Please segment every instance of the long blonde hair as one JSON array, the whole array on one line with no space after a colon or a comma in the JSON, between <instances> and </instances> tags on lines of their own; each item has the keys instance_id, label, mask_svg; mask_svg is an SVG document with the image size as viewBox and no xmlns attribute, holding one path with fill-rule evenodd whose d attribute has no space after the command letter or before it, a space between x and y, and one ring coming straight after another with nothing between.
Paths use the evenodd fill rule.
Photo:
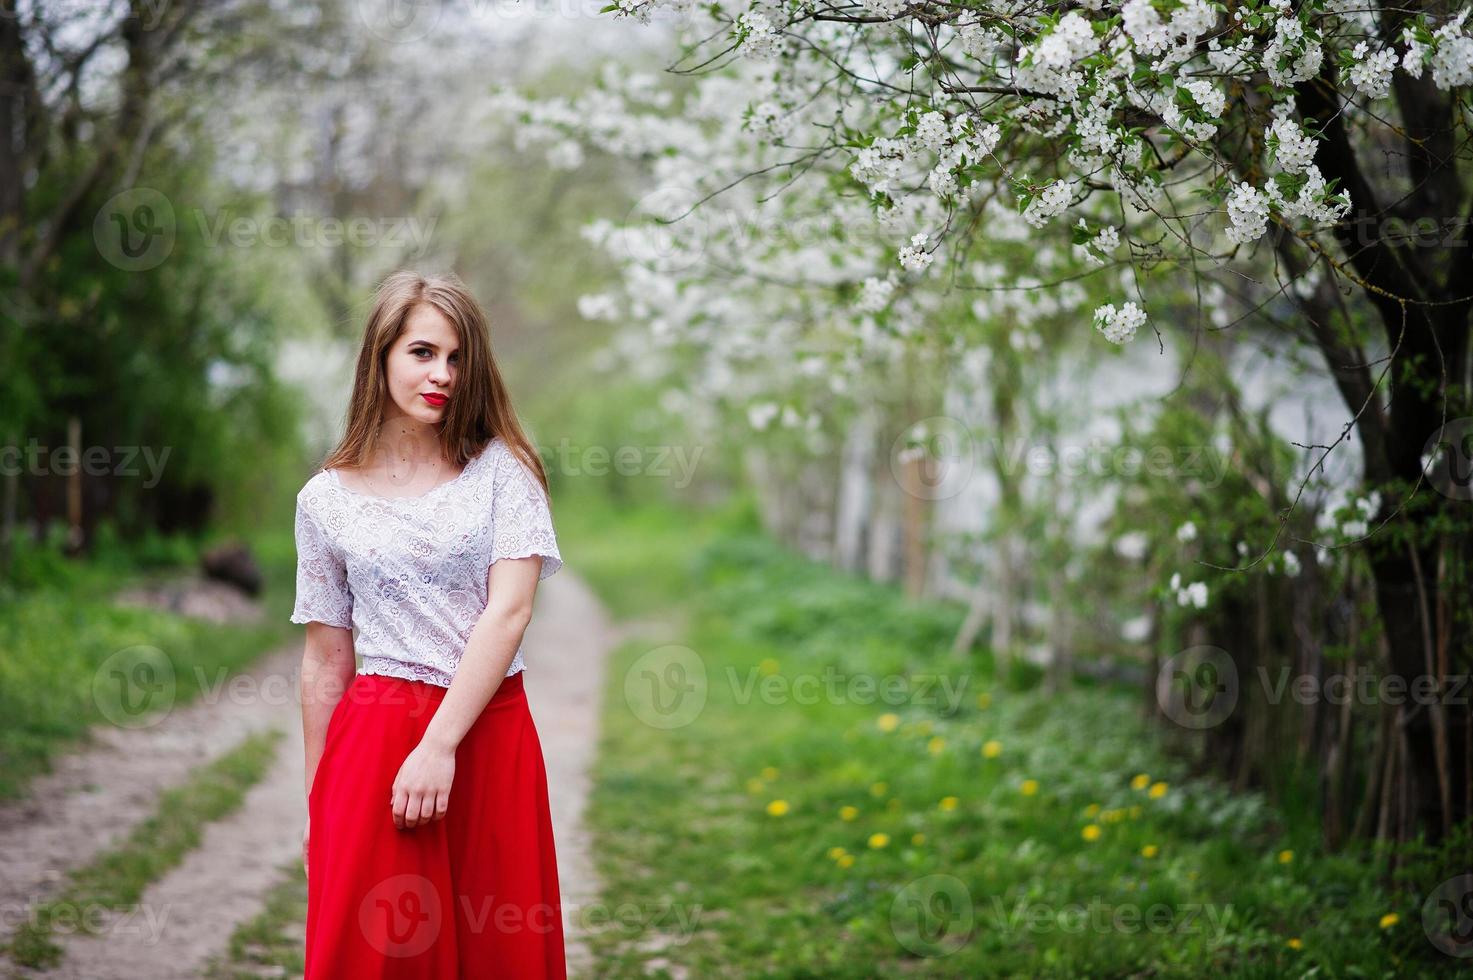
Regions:
<instances>
[{"instance_id":1,"label":"long blonde hair","mask_svg":"<svg viewBox=\"0 0 1473 980\"><path fill-rule=\"evenodd\" d=\"M482 451L493 438L500 435L513 453L527 464L548 493L548 479L539 454L521 428L492 352L487 316L463 282L455 274L426 275L403 269L390 275L379 285L365 327L357 361L345 435L324 461L322 468L359 467L371 460L388 396L385 366L387 353L404 329L409 313L420 304L429 304L446 317L458 336L460 358L454 392L439 430L440 448L460 468Z\"/></svg>"}]
</instances>

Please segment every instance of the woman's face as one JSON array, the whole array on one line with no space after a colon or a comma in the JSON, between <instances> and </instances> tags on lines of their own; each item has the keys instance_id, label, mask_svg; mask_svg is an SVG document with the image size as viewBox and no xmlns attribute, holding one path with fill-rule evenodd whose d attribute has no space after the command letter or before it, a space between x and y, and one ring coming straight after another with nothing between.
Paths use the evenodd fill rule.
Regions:
<instances>
[{"instance_id":1,"label":"woman's face","mask_svg":"<svg viewBox=\"0 0 1473 980\"><path fill-rule=\"evenodd\" d=\"M454 397L454 387L460 359L457 334L447 318L429 303L415 305L406 318L404 329L386 354L386 375L390 399L399 412L412 419L427 423L438 423L442 420L448 400Z\"/></svg>"}]
</instances>

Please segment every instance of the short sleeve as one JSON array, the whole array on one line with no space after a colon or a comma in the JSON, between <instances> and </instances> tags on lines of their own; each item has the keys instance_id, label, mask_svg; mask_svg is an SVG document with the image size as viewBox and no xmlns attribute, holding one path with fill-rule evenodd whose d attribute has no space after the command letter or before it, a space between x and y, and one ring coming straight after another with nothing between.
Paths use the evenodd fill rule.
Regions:
<instances>
[{"instance_id":1,"label":"short sleeve","mask_svg":"<svg viewBox=\"0 0 1473 980\"><path fill-rule=\"evenodd\" d=\"M492 493L492 534L490 564L502 558L518 558L538 555L542 558L539 580L547 578L563 566L551 517L549 502L535 473L503 444L497 453Z\"/></svg>"},{"instance_id":2,"label":"short sleeve","mask_svg":"<svg viewBox=\"0 0 1473 980\"><path fill-rule=\"evenodd\" d=\"M290 621L294 623L317 621L336 627L351 628L353 602L347 579L346 568L340 556L332 546L322 526L299 493L296 510L295 533L297 556L296 599Z\"/></svg>"}]
</instances>

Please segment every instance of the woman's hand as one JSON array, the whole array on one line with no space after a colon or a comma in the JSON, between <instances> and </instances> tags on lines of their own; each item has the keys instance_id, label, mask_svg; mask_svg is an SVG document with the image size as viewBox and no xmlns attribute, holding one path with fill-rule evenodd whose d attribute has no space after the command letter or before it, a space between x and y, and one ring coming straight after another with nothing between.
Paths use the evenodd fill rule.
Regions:
<instances>
[{"instance_id":1,"label":"woman's hand","mask_svg":"<svg viewBox=\"0 0 1473 980\"><path fill-rule=\"evenodd\" d=\"M392 788L391 805L395 826L400 829L411 829L443 818L446 812L455 769L455 753L421 742L408 756L399 771Z\"/></svg>"}]
</instances>

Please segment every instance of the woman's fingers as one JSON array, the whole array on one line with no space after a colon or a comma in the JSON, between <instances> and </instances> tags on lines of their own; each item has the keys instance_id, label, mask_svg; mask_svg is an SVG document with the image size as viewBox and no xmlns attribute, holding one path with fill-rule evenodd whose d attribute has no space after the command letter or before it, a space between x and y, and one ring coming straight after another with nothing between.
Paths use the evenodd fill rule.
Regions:
<instances>
[{"instance_id":1,"label":"woman's fingers","mask_svg":"<svg viewBox=\"0 0 1473 980\"><path fill-rule=\"evenodd\" d=\"M391 804L393 821L397 829L405 829L406 823L406 808L408 801L408 794L396 787L391 798Z\"/></svg>"}]
</instances>

